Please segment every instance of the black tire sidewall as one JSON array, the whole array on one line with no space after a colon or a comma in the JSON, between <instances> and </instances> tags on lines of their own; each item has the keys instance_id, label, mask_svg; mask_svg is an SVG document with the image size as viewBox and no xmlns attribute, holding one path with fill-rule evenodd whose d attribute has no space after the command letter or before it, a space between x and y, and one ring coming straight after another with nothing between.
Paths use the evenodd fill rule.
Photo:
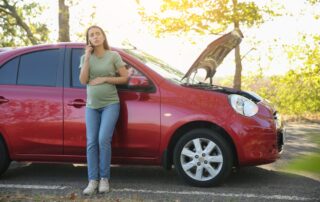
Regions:
<instances>
[{"instance_id":1,"label":"black tire sidewall","mask_svg":"<svg viewBox=\"0 0 320 202\"><path fill-rule=\"evenodd\" d=\"M10 163L10 160L8 154L7 149L3 141L0 136L0 176L7 170Z\"/></svg>"},{"instance_id":2,"label":"black tire sidewall","mask_svg":"<svg viewBox=\"0 0 320 202\"><path fill-rule=\"evenodd\" d=\"M232 168L233 157L230 146L227 142L221 135L214 131L207 129L195 129L188 132L179 139L174 149L174 164L177 171L180 176L188 183L194 186L204 187L215 186L221 184L230 173ZM180 159L180 155L184 146L190 141L198 138L204 138L208 139L216 144L220 149L222 153L223 159L223 164L220 172L217 176L210 180L206 181L198 181L188 176L183 169L181 165Z\"/></svg>"}]
</instances>

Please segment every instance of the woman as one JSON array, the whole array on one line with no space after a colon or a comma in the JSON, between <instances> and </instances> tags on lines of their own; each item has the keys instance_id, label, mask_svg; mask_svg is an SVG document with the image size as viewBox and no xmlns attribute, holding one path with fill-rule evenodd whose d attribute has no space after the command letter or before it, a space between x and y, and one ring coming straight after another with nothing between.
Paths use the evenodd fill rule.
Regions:
<instances>
[{"instance_id":1,"label":"woman","mask_svg":"<svg viewBox=\"0 0 320 202\"><path fill-rule=\"evenodd\" d=\"M85 54L81 57L80 66L81 69L79 78L81 83L87 86L86 122L87 148L87 154L88 176L89 182L88 186L84 189L83 194L90 195L95 193L97 189L101 193L108 192L109 190L110 169L111 155L111 144L113 132L119 115L120 106L117 91L115 84L123 84L128 82L128 74L123 61L118 53L110 50L105 33L99 26L90 26L86 32L86 43ZM120 76L116 76L117 72Z\"/></svg>"}]
</instances>

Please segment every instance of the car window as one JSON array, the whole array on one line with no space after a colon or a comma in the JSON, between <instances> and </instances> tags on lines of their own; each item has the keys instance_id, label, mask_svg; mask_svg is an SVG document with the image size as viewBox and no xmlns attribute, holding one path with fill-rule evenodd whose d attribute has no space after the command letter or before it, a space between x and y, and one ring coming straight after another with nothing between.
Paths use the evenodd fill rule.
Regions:
<instances>
[{"instance_id":1,"label":"car window","mask_svg":"<svg viewBox=\"0 0 320 202\"><path fill-rule=\"evenodd\" d=\"M148 88L140 87L136 87L138 88L133 87L129 87L128 84L125 84L117 85L117 89L120 90L132 91L147 92L153 92L155 90L153 85L152 84L152 83L149 78L149 81L152 86L146 87ZM146 77L143 73L131 65L127 63L126 64L125 66L128 71L129 78L130 77L141 76Z\"/></svg>"},{"instance_id":2,"label":"car window","mask_svg":"<svg viewBox=\"0 0 320 202\"><path fill-rule=\"evenodd\" d=\"M84 50L82 49L72 49L72 57L71 61L72 69L71 83L72 87L85 88L85 85L82 85L79 80L80 69L79 67L80 63L80 59L83 54L84 54Z\"/></svg>"},{"instance_id":3,"label":"car window","mask_svg":"<svg viewBox=\"0 0 320 202\"><path fill-rule=\"evenodd\" d=\"M16 84L17 74L19 61L19 57L17 57L9 61L0 67L0 84Z\"/></svg>"},{"instance_id":4,"label":"car window","mask_svg":"<svg viewBox=\"0 0 320 202\"><path fill-rule=\"evenodd\" d=\"M83 54L84 54L84 50L82 49L76 48L78 49L72 49L72 57L71 61L72 65L72 82L71 80L72 87L81 88L85 88L85 85L82 85L79 80L80 69L79 67L80 63L80 59ZM143 74L138 70L131 65L124 61L126 63L125 67L127 68L129 75L130 76L143 76ZM117 88L120 90L129 90L129 88L127 84L122 84L124 85L117 85ZM131 91L135 89L130 88Z\"/></svg>"},{"instance_id":5,"label":"car window","mask_svg":"<svg viewBox=\"0 0 320 202\"><path fill-rule=\"evenodd\" d=\"M56 84L58 65L59 67L59 49L54 49L52 50L47 50L39 51L27 54L21 56L18 74L18 84L23 85L28 85L51 86L55 86Z\"/></svg>"},{"instance_id":6,"label":"car window","mask_svg":"<svg viewBox=\"0 0 320 202\"><path fill-rule=\"evenodd\" d=\"M131 76L143 76L143 74L138 70L131 66L132 65L127 64L126 67L128 71L128 75Z\"/></svg>"},{"instance_id":7,"label":"car window","mask_svg":"<svg viewBox=\"0 0 320 202\"><path fill-rule=\"evenodd\" d=\"M123 49L125 52L129 54L138 59L147 66L159 74L163 77L175 83L181 83L181 79L184 75L183 73L167 64L161 60L141 50L135 49Z\"/></svg>"}]
</instances>

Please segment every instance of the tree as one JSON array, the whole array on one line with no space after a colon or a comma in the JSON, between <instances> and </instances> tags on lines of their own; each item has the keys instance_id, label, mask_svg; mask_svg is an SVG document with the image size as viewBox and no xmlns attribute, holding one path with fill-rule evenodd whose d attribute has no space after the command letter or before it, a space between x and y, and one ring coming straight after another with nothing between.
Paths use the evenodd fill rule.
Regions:
<instances>
[{"instance_id":1,"label":"tree","mask_svg":"<svg viewBox=\"0 0 320 202\"><path fill-rule=\"evenodd\" d=\"M203 35L204 34L217 34L223 32L231 25L235 28L240 29L240 25L245 25L249 27L263 23L263 13L267 13L273 15L277 15L269 9L264 7L260 7L255 3L250 1L242 2L238 2L238 0L217 0L213 1L205 0L162 0L159 12L148 13L146 9L143 6L141 0L136 0L140 9L139 13L143 20L149 24L157 37L166 33L176 33L176 34L189 32ZM240 47L238 46L235 50L235 57L236 69L234 77L234 88L241 89L241 75L242 69Z\"/></svg>"},{"instance_id":2,"label":"tree","mask_svg":"<svg viewBox=\"0 0 320 202\"><path fill-rule=\"evenodd\" d=\"M46 25L39 22L35 21L38 15L42 13L43 9L40 5L34 2L28 3L24 3L18 0L0 0L0 35L1 39L0 44L2 46L17 46L35 44L41 43L47 41L49 31Z\"/></svg>"},{"instance_id":3,"label":"tree","mask_svg":"<svg viewBox=\"0 0 320 202\"><path fill-rule=\"evenodd\" d=\"M59 39L57 39L61 42L68 42L70 41L69 28L70 30L69 23L69 7L65 4L65 0L59 0Z\"/></svg>"},{"instance_id":4,"label":"tree","mask_svg":"<svg viewBox=\"0 0 320 202\"><path fill-rule=\"evenodd\" d=\"M286 45L286 52L290 61L294 61L291 65L292 69L284 75L275 75L269 78L263 78L259 75L255 75L251 78L246 78L246 90L254 91L263 97L269 100L276 105L278 110L283 114L290 115L296 115L300 116L320 113L320 35L311 36L303 35L299 41L299 43L295 45ZM259 83L255 82L259 79Z\"/></svg>"},{"instance_id":5,"label":"tree","mask_svg":"<svg viewBox=\"0 0 320 202\"><path fill-rule=\"evenodd\" d=\"M308 0L308 2L312 5L316 5L314 4L320 3L320 0Z\"/></svg>"},{"instance_id":6,"label":"tree","mask_svg":"<svg viewBox=\"0 0 320 202\"><path fill-rule=\"evenodd\" d=\"M70 16L72 16L72 18L77 19L77 26L83 27L87 27L91 25L97 24L96 13L96 7L94 2L91 6L89 5L84 8L83 7L81 3L81 0L59 0L59 37L58 41L61 42L66 42L71 41L70 38L72 38L72 40L85 40L83 33L84 32L77 33L71 32L70 34ZM73 8L73 12L71 14L69 8ZM86 3L84 2L82 1L82 3Z\"/></svg>"}]
</instances>

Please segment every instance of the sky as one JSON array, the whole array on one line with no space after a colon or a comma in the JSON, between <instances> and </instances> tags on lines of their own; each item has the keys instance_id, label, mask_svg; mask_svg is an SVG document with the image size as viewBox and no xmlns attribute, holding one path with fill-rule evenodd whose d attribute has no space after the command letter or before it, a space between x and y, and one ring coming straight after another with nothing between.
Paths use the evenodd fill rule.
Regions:
<instances>
[{"instance_id":1,"label":"sky","mask_svg":"<svg viewBox=\"0 0 320 202\"><path fill-rule=\"evenodd\" d=\"M81 23L85 25L89 23L90 18L83 18L80 14L95 12L95 17L94 22L107 31L108 42L112 46L121 46L121 43L126 40L133 44L138 48L148 52L164 61L185 73L209 43L218 37L214 35L200 36L195 35L189 36L195 42L193 43L186 37L171 35L165 37L157 38L153 36L147 25L142 22L137 10L137 6L134 0L82 0L81 4L70 7L71 16L70 23L71 32L76 33L85 33L86 26L79 26ZM276 46L274 40L278 40L278 44L295 44L299 43L300 37L299 33L315 34L319 32L320 20L315 20L312 14L316 13L320 14L320 8L306 4L304 0L282 0L281 3L283 3L289 15L275 18L277 19L267 21L259 27L246 28L242 29L245 36L241 45L241 50L242 54L248 53L243 60L243 75L257 71L261 67L265 75L279 74L283 74L291 68L294 61L289 61L282 47ZM51 37L53 41L57 39L58 21L57 13L58 7L58 1L54 0L40 0L42 4L47 6L47 11L41 18L46 22L51 30L53 30ZM233 52L231 52L217 71L217 76L222 76L233 75L235 70ZM156 10L159 5L159 0L141 0L148 10ZM80 41L76 36L71 38L72 41ZM255 45L251 42L255 40L260 42ZM261 58L259 63L253 58ZM268 59L271 51L272 60ZM228 29L226 32L232 31L232 29ZM257 0L258 5L262 2Z\"/></svg>"}]
</instances>

